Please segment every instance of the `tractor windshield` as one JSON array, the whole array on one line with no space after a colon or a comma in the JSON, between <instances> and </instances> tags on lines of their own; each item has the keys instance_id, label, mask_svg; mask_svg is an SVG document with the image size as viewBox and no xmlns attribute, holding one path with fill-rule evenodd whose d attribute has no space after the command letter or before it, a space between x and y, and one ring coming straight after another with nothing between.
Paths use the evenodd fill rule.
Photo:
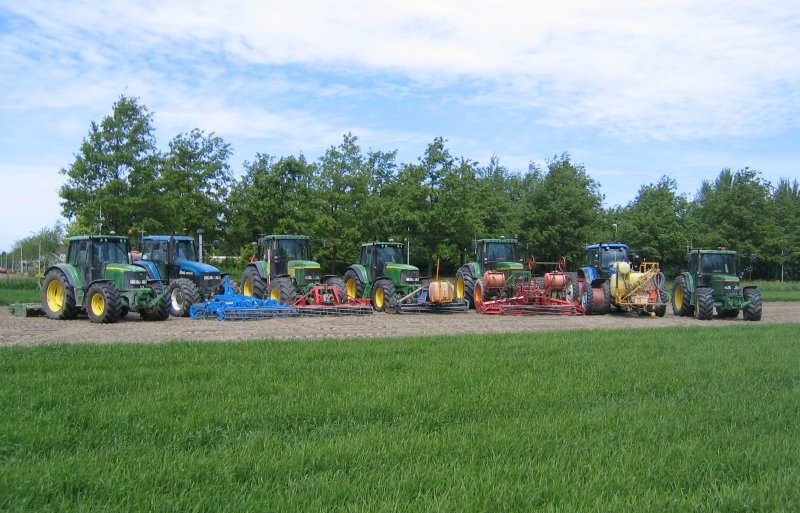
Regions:
<instances>
[{"instance_id":1,"label":"tractor windshield","mask_svg":"<svg viewBox=\"0 0 800 513\"><path fill-rule=\"evenodd\" d=\"M117 239L95 239L93 243L93 259L94 265L112 263L117 263L128 264L128 254L126 241Z\"/></svg>"},{"instance_id":2,"label":"tractor windshield","mask_svg":"<svg viewBox=\"0 0 800 513\"><path fill-rule=\"evenodd\" d=\"M391 263L403 263L403 256L401 246L378 246L376 254L376 262L379 268L383 269L386 264Z\"/></svg>"},{"instance_id":3,"label":"tractor windshield","mask_svg":"<svg viewBox=\"0 0 800 513\"><path fill-rule=\"evenodd\" d=\"M483 247L484 257L485 260L497 262L511 262L516 261L516 244L510 243L498 243L492 242L490 243L485 243Z\"/></svg>"},{"instance_id":4,"label":"tractor windshield","mask_svg":"<svg viewBox=\"0 0 800 513\"><path fill-rule=\"evenodd\" d=\"M277 241L277 246L280 256L288 260L312 260L311 253L309 247L309 241L306 239L286 239Z\"/></svg>"},{"instance_id":5,"label":"tractor windshield","mask_svg":"<svg viewBox=\"0 0 800 513\"><path fill-rule=\"evenodd\" d=\"M702 254L701 259L701 272L705 275L714 274L733 275L737 274L735 254Z\"/></svg>"},{"instance_id":6,"label":"tractor windshield","mask_svg":"<svg viewBox=\"0 0 800 513\"><path fill-rule=\"evenodd\" d=\"M615 262L628 261L627 251L626 248L620 247L615 248L613 247L602 247L600 251L601 260L600 263L600 267L604 269L608 269L612 267Z\"/></svg>"},{"instance_id":7,"label":"tractor windshield","mask_svg":"<svg viewBox=\"0 0 800 513\"><path fill-rule=\"evenodd\" d=\"M194 241L188 240L176 240L175 243L175 259L178 260L193 261L197 261L194 245Z\"/></svg>"}]
</instances>

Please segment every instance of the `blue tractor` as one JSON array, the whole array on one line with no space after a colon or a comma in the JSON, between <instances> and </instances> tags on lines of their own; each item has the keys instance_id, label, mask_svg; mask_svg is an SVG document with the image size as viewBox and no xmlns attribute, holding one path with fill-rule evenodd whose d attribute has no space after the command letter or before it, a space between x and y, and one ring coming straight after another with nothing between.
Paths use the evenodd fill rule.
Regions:
<instances>
[{"instance_id":1,"label":"blue tractor","mask_svg":"<svg viewBox=\"0 0 800 513\"><path fill-rule=\"evenodd\" d=\"M578 271L578 294L586 314L605 314L609 312L612 301L610 282L611 276L615 273L614 266L615 262L629 262L629 246L621 243L600 243L586 246L584 250L585 260L584 266Z\"/></svg>"},{"instance_id":2,"label":"blue tractor","mask_svg":"<svg viewBox=\"0 0 800 513\"><path fill-rule=\"evenodd\" d=\"M142 257L134 263L145 268L150 279L162 280L168 283L170 313L174 316L188 316L190 307L194 304L202 302L215 294L223 292L223 282L225 274L215 267L199 261L194 240L190 236L166 235L155 235L142 237Z\"/></svg>"}]
</instances>

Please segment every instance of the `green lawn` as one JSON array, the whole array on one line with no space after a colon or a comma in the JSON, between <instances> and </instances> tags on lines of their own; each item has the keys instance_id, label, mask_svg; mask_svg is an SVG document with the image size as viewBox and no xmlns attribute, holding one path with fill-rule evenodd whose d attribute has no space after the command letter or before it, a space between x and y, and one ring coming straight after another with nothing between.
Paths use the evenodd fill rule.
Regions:
<instances>
[{"instance_id":1,"label":"green lawn","mask_svg":"<svg viewBox=\"0 0 800 513\"><path fill-rule=\"evenodd\" d=\"M359 341L212 343L179 343L159 345L63 346L0 349L0 511L450 511L459 512L496 511L797 511L800 507L800 331L799 325L738 325L728 327L569 332Z\"/></svg>"},{"instance_id":2,"label":"green lawn","mask_svg":"<svg viewBox=\"0 0 800 513\"><path fill-rule=\"evenodd\" d=\"M21 278L0 278L0 306L6 306L13 303L30 303L34 302L38 303L42 300L41 292L39 289L39 280L35 279Z\"/></svg>"}]
</instances>

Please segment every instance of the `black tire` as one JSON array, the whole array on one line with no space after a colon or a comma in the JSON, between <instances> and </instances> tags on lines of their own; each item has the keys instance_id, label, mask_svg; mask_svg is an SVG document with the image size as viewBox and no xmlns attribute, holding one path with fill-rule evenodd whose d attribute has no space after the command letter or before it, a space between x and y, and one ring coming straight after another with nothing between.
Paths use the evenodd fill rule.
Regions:
<instances>
[{"instance_id":1,"label":"black tire","mask_svg":"<svg viewBox=\"0 0 800 513\"><path fill-rule=\"evenodd\" d=\"M464 265L456 272L456 288L457 290L456 295L457 297L459 288L463 292L463 296L467 301L469 305L469 308L474 308L474 294L476 277L472 275L472 270L468 265Z\"/></svg>"},{"instance_id":2,"label":"black tire","mask_svg":"<svg viewBox=\"0 0 800 513\"><path fill-rule=\"evenodd\" d=\"M578 277L577 273L572 272L570 273L565 273L567 278L567 282L563 291L559 292L558 297L560 299L572 302L577 302L579 299L579 286Z\"/></svg>"},{"instance_id":3,"label":"black tire","mask_svg":"<svg viewBox=\"0 0 800 513\"><path fill-rule=\"evenodd\" d=\"M762 297L760 291L756 289L749 288L744 290L744 300L752 302L742 310L744 321L760 321L762 317Z\"/></svg>"},{"instance_id":4,"label":"black tire","mask_svg":"<svg viewBox=\"0 0 800 513\"><path fill-rule=\"evenodd\" d=\"M709 320L713 317L714 309L713 293L711 289L703 287L697 289L697 295L696 318L699 320Z\"/></svg>"},{"instance_id":5,"label":"black tire","mask_svg":"<svg viewBox=\"0 0 800 513\"><path fill-rule=\"evenodd\" d=\"M264 299L267 288L266 280L260 276L257 269L253 266L248 266L243 272L241 288L242 294L260 299Z\"/></svg>"},{"instance_id":6,"label":"black tire","mask_svg":"<svg viewBox=\"0 0 800 513\"><path fill-rule=\"evenodd\" d=\"M171 282L169 286L169 310L171 315L177 317L187 317L191 306L197 303L201 302L201 294L194 282L185 278L179 278Z\"/></svg>"},{"instance_id":7,"label":"black tire","mask_svg":"<svg viewBox=\"0 0 800 513\"><path fill-rule=\"evenodd\" d=\"M273 299L281 303L290 304L296 300L296 289L293 280L288 277L280 277L272 280L269 287L269 299Z\"/></svg>"},{"instance_id":8,"label":"black tire","mask_svg":"<svg viewBox=\"0 0 800 513\"><path fill-rule=\"evenodd\" d=\"M353 269L348 269L345 273L343 282L345 291L350 298L355 299L362 299L364 296L365 284L359 273Z\"/></svg>"},{"instance_id":9,"label":"black tire","mask_svg":"<svg viewBox=\"0 0 800 513\"><path fill-rule=\"evenodd\" d=\"M78 310L76 304L74 288L70 285L65 275L59 269L53 269L46 274L43 284L42 291L42 302L46 316L51 319L62 320L67 320L74 319L77 315Z\"/></svg>"},{"instance_id":10,"label":"black tire","mask_svg":"<svg viewBox=\"0 0 800 513\"><path fill-rule=\"evenodd\" d=\"M610 311L611 303L610 284L607 279L600 287L594 288L590 286L588 287L585 286L583 294L581 297L581 305L584 309L586 315L602 315L606 314ZM603 296L603 303L600 307L593 305L593 300L594 290L598 289L602 290Z\"/></svg>"},{"instance_id":11,"label":"black tire","mask_svg":"<svg viewBox=\"0 0 800 513\"><path fill-rule=\"evenodd\" d=\"M337 277L329 277L325 282L326 286L336 289L339 301L343 303L347 302L347 295L345 287L345 282L341 279Z\"/></svg>"},{"instance_id":12,"label":"black tire","mask_svg":"<svg viewBox=\"0 0 800 513\"><path fill-rule=\"evenodd\" d=\"M122 319L126 318L129 313L129 307L124 305L121 307L120 319Z\"/></svg>"},{"instance_id":13,"label":"black tire","mask_svg":"<svg viewBox=\"0 0 800 513\"><path fill-rule=\"evenodd\" d=\"M683 316L692 316L694 313L694 307L691 302L691 291L688 286L686 279L683 275L679 275L674 282L672 292L672 299L671 303L673 312L674 315Z\"/></svg>"},{"instance_id":14,"label":"black tire","mask_svg":"<svg viewBox=\"0 0 800 513\"><path fill-rule=\"evenodd\" d=\"M151 298L164 293L163 295L155 305L151 307L147 307L139 310L139 313L142 319L146 321L165 321L170 315L170 295L166 286L160 283L152 283L150 285L152 296Z\"/></svg>"},{"instance_id":15,"label":"black tire","mask_svg":"<svg viewBox=\"0 0 800 513\"><path fill-rule=\"evenodd\" d=\"M666 304L662 304L653 307L653 311L657 317L664 317L664 316L666 312Z\"/></svg>"},{"instance_id":16,"label":"black tire","mask_svg":"<svg viewBox=\"0 0 800 513\"><path fill-rule=\"evenodd\" d=\"M611 302L610 281L606 280L601 287L603 291L603 295L604 301L602 311L597 313L606 314L610 312Z\"/></svg>"},{"instance_id":17,"label":"black tire","mask_svg":"<svg viewBox=\"0 0 800 513\"><path fill-rule=\"evenodd\" d=\"M109 283L102 282L91 285L88 290L85 299L85 308L90 321L96 323L115 323L120 319L122 307L122 301L119 292L115 286Z\"/></svg>"},{"instance_id":18,"label":"black tire","mask_svg":"<svg viewBox=\"0 0 800 513\"><path fill-rule=\"evenodd\" d=\"M397 302L396 290L394 285L391 281L384 279L380 279L375 282L371 297L373 309L377 311L384 311L387 309L392 309L396 306Z\"/></svg>"},{"instance_id":19,"label":"black tire","mask_svg":"<svg viewBox=\"0 0 800 513\"><path fill-rule=\"evenodd\" d=\"M589 283L585 281L584 284L583 292L581 295L580 302L581 306L584 310L585 315L591 315L595 313L594 309L593 300L593 289Z\"/></svg>"}]
</instances>

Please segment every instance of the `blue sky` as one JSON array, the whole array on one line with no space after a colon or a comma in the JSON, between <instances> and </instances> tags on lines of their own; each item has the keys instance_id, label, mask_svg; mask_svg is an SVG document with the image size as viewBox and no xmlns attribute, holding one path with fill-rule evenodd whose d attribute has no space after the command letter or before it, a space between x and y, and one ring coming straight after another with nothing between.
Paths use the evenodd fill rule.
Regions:
<instances>
[{"instance_id":1,"label":"blue sky","mask_svg":"<svg viewBox=\"0 0 800 513\"><path fill-rule=\"evenodd\" d=\"M256 1L210 2L177 0L44 2L0 0L0 250L61 218L57 191L64 178L58 171L71 163L92 121L100 122L120 95L136 96L153 112L156 137L163 148L176 135L196 128L219 135L233 147L232 169L239 177L243 163L259 152L277 156L302 153L313 160L351 131L364 149L397 150L400 162L413 162L437 135L445 138L451 153L486 164L493 154L512 171L524 172L528 166L567 151L599 183L607 205L627 204L642 186L667 175L678 181L679 191L693 197L703 179L714 179L722 168L755 168L769 181L800 176L800 2L676 1L668 2L418 1Z\"/></svg>"}]
</instances>

